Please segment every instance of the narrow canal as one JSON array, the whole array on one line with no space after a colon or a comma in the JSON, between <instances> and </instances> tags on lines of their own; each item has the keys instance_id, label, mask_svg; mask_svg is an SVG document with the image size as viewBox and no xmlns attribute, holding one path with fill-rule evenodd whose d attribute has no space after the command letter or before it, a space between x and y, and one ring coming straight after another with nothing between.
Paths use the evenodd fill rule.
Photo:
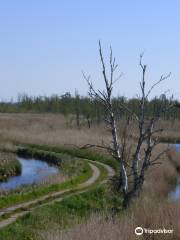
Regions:
<instances>
[{"instance_id":1,"label":"narrow canal","mask_svg":"<svg viewBox=\"0 0 180 240\"><path fill-rule=\"evenodd\" d=\"M40 160L32 159L28 159L17 156L17 158L21 164L22 169L21 174L17 176L9 177L6 181L2 182L0 182L0 190L7 190L14 189L21 186L26 185L36 184L38 183L47 177L54 174L58 173L59 169L56 166L48 164L47 162Z\"/></svg>"}]
</instances>

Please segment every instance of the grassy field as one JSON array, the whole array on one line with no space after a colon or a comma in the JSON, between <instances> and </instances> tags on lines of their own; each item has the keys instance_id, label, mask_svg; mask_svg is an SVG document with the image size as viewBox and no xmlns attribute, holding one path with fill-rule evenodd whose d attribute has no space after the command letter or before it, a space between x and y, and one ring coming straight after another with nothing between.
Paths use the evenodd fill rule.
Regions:
<instances>
[{"instance_id":1,"label":"grassy field","mask_svg":"<svg viewBox=\"0 0 180 240\"><path fill-rule=\"evenodd\" d=\"M174 234L166 236L161 234L149 237L145 235L141 239L180 239L180 203L172 201L168 199L168 193L174 188L177 181L177 171L180 167L180 157L175 151L171 150L166 155L161 156L162 165L156 165L149 170L145 177L145 182L142 195L138 200L134 202L126 212L121 211L121 201L120 197L115 195L112 200L110 192L104 189L94 190L75 197L71 197L58 204L41 208L17 221L18 222L0 232L2 240L7 239L48 240L69 239L106 240L112 239L115 240L129 240L137 239L134 233L135 227L139 226L154 229L161 228L174 229ZM110 134L103 125L99 127L94 126L90 129L83 127L79 129L72 126L67 128L67 120L60 115L46 114L0 114L0 149L5 149L13 152L15 148L15 143L22 144L29 144L33 148L34 144L40 144L39 149L45 151L52 150L58 154L58 148L65 153L73 156L90 158L96 160L101 160L114 165L104 151L96 149L96 153L93 148L88 151L81 151L74 146L82 146L87 143L100 144L103 142L109 142L111 138ZM175 141L180 139L180 121L161 121L159 125L166 130L161 134L161 139L165 141L170 140ZM160 144L154 153L156 155L168 146L165 144ZM135 141L136 132L130 129L130 133L132 138L132 148ZM114 207L119 208L118 216L114 216L111 211ZM12 238L13 235L18 238Z\"/></svg>"},{"instance_id":2,"label":"grassy field","mask_svg":"<svg viewBox=\"0 0 180 240\"><path fill-rule=\"evenodd\" d=\"M88 127L77 128L74 126L67 126L68 120L59 114L12 114L0 113L0 148L3 149L4 147L9 149L13 149L12 141L24 143L43 144L58 146L66 145L72 147L71 144L74 145L82 146L87 143L92 144L101 144L103 140L104 143L109 142L111 138L110 132L108 132L104 125L98 126L94 126L90 129L86 128ZM180 121L176 120L174 121L161 121L159 125L166 130L161 134L162 138L166 139L170 138L173 140L180 139ZM132 136L136 134L134 126L131 126L130 133Z\"/></svg>"}]
</instances>

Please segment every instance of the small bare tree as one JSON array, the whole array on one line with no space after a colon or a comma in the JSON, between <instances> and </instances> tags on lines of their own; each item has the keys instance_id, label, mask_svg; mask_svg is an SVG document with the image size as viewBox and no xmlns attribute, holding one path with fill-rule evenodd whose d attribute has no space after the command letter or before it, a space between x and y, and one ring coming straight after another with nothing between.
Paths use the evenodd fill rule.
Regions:
<instances>
[{"instance_id":1,"label":"small bare tree","mask_svg":"<svg viewBox=\"0 0 180 240\"><path fill-rule=\"evenodd\" d=\"M146 92L146 83L145 79L146 67L142 62L142 55L140 55L140 65L142 72L142 79L140 83L141 95L139 98L139 114L134 112L124 104L120 102L120 107L127 111L130 116L137 122L138 128L137 144L131 158L131 162L130 163L125 160L124 153L124 148L127 140L121 138L118 132L123 129L117 129L116 120L115 114L113 106L113 99L112 95L115 82L119 79L121 75L117 78L114 77L117 67L116 60L113 56L111 47L110 50L110 76L108 76L102 52L101 44L99 41L99 50L100 58L102 66L102 72L105 85L105 90L96 90L93 85L91 81L90 76L83 75L87 82L89 87L89 93L91 98L98 100L102 103L105 108L105 120L107 124L111 131L112 139L112 144L108 146L91 145L93 146L100 147L104 148L110 152L113 157L118 161L119 165L119 169L118 182L123 198L123 203L124 207L128 207L132 199L138 196L142 190L143 185L145 177L145 173L149 167L156 164L160 164L159 159L164 153L164 151L160 153L152 160L152 152L159 142L157 137L154 136L158 134L157 133L162 131L162 129L156 129L155 124L159 119L162 113L167 112L171 105L163 107L156 112L150 119L146 119L146 105L149 96L154 88L159 84L166 79L170 77L170 73L165 76L162 75L158 81L152 85L152 87ZM86 146L90 147L89 145ZM127 124L126 127L127 130Z\"/></svg>"}]
</instances>

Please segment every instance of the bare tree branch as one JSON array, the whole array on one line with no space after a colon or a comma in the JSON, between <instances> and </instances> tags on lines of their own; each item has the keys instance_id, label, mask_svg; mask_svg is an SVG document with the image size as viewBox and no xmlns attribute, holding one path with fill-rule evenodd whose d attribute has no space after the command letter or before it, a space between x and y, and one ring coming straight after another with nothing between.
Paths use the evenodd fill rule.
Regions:
<instances>
[{"instance_id":1,"label":"bare tree branch","mask_svg":"<svg viewBox=\"0 0 180 240\"><path fill-rule=\"evenodd\" d=\"M140 82L140 87L141 93L138 97L139 103L139 113L137 114L122 102L119 103L119 107L128 113L128 115L136 120L138 124L138 130L137 143L133 152L132 157L130 150L127 146L128 128L129 120L127 119L123 130L122 125L120 134L117 133L118 129L116 123L112 94L113 86L117 79L114 80L114 74L118 66L116 60L113 56L112 48L110 46L110 54L109 58L110 70L110 76L107 74L100 41L99 42L99 52L102 69L103 78L105 85L105 90L95 90L89 75L88 77L83 74L88 84L91 97L99 100L103 105L105 109L105 120L108 129L110 129L112 138L112 142L110 146L87 144L81 147L81 149L86 149L96 147L107 150L119 163L119 184L123 198L124 206L127 207L132 199L137 196L141 192L145 177L145 173L150 166L162 163L157 162L166 151L159 153L152 161L152 152L159 143L159 138L156 137L157 133L161 133L163 129L156 129L155 125L159 119L162 113L164 113L174 106L174 103L167 105L165 101L165 106L160 107L157 111L150 119L146 118L147 104L147 99L155 87L159 85L163 81L169 78L171 74L165 75L167 76L162 75L159 80L152 85L150 89L146 92L146 82L145 78L147 65L143 64L143 54L140 55L139 65L142 71L142 78ZM131 162L128 161L131 156Z\"/></svg>"},{"instance_id":2,"label":"bare tree branch","mask_svg":"<svg viewBox=\"0 0 180 240\"><path fill-rule=\"evenodd\" d=\"M163 74L158 81L153 84L147 93L146 98L146 100L154 88L158 85L163 81L167 79L171 76L171 71L170 73L165 76Z\"/></svg>"}]
</instances>

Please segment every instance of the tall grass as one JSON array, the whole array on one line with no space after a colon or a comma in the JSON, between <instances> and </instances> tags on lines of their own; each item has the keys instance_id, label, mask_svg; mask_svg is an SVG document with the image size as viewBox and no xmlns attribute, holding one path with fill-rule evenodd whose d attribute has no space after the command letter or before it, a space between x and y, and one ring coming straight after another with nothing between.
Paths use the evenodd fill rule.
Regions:
<instances>
[{"instance_id":1,"label":"tall grass","mask_svg":"<svg viewBox=\"0 0 180 240\"><path fill-rule=\"evenodd\" d=\"M168 193L176 183L177 177L177 173L176 169L179 169L180 163L180 156L173 150L169 150L168 155L164 155L161 160L163 164L151 169L146 176L145 185L141 197L134 202L127 211L121 212L113 218L111 214L105 216L103 212L93 215L82 223L76 225L68 230L49 229L40 232L41 239L45 240L76 240L80 239L87 240L116 240L155 239L163 240L165 239L180 240L180 221L179 223L180 215L180 202L174 202L168 198ZM136 226L140 226L144 228L155 229L163 228L168 229L172 229L174 230L173 234L166 234L168 235L161 234L151 235L145 234L141 237L137 237L134 232ZM165 146L161 145L157 151L162 150Z\"/></svg>"},{"instance_id":2,"label":"tall grass","mask_svg":"<svg viewBox=\"0 0 180 240\"><path fill-rule=\"evenodd\" d=\"M1 239L23 239L18 237L22 235L30 239L32 231L36 231L32 239L37 239L40 232L41 238L49 240L64 239L102 240L113 240L156 239L180 239L180 234L179 230L180 222L180 203L168 199L168 192L175 186L177 179L177 170L179 167L180 157L173 151L169 151L168 156L164 155L161 159L162 165L156 165L149 170L145 177L145 183L141 197L132 204L128 211L122 212L117 216L108 215L104 213L100 207L98 213L94 214L92 209L95 207L99 199L105 201L104 195L97 195L94 202L88 218L82 222L76 222L77 226L71 227L69 230L65 229L58 230L63 219L61 215L62 211L57 211L59 204L47 207L49 208L44 210L45 214L40 210L33 213L33 219L31 214L6 230L6 234L9 234L7 238ZM94 126L90 129L84 128L79 129L67 127L65 118L61 115L45 114L3 114L0 119L0 141L2 145L10 142L43 145L44 151L47 145L64 149L64 144L76 145L81 146L86 143L93 144L102 144L102 138L104 143L109 143L111 139L110 133L106 131L105 127L102 125L99 127ZM166 130L161 134L161 139L175 141L180 138L180 121L161 121L158 127L162 127ZM142 238L135 238L134 228L138 226L149 228L161 228L174 229L174 234L166 236L162 235L151 236L143 235ZM76 208L77 212L71 208L70 215L66 212L67 216L70 221L78 216L78 211L81 211L81 204L77 204ZM167 146L161 145L156 149L155 156ZM41 228L37 224L37 218L41 222L44 220L46 224ZM132 134L132 138L136 136L136 130ZM73 150L76 155L79 150ZM91 151L91 157L95 153ZM91 200L86 198L85 202ZM58 223L55 219L59 219Z\"/></svg>"},{"instance_id":3,"label":"tall grass","mask_svg":"<svg viewBox=\"0 0 180 240\"><path fill-rule=\"evenodd\" d=\"M16 155L12 153L4 152L0 152L0 181L5 180L9 177L12 176L19 175L21 172L21 165L17 159L16 160Z\"/></svg>"}]
</instances>

